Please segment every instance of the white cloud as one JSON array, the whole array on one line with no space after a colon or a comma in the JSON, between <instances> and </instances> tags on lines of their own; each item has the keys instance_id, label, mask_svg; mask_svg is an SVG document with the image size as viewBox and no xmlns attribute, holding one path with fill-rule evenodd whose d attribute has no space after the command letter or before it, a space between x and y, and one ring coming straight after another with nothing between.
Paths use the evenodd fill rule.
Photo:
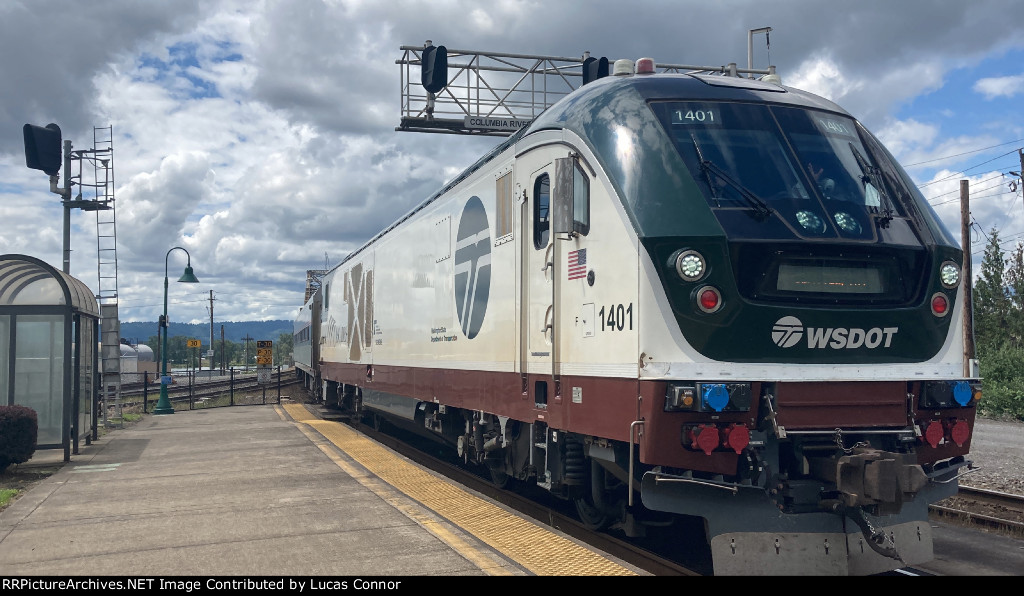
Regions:
<instances>
[{"instance_id":1,"label":"white cloud","mask_svg":"<svg viewBox=\"0 0 1024 596\"><path fill-rule=\"evenodd\" d=\"M776 64L784 82L834 100L873 129L904 163L925 161L1005 141L1016 115L998 114L970 130L953 129L960 105L926 114L897 114L899 108L940 89L949 71L1004 52L1018 39L1009 0L977 0L969 5L951 2L936 10L930 0L867 0L844 7L841 19L832 5L814 0L686 4L687 26L681 28L677 1L556 3L527 0L502 0L484 5L466 0L370 2L363 0L284 2L218 0L163 3L102 0L86 3L37 0L0 4L0 54L19 58L0 62L0 124L14 132L25 123L58 122L77 150L91 147L93 127L113 126L118 226L120 292L125 320L154 320L162 305L159 263L171 246L187 247L201 285L171 289L180 317L204 321L207 292L216 292L218 319L289 318L301 300L306 270L333 263L419 203L497 143L498 139L399 133L399 46L426 41L458 48L558 56L654 57L661 63L746 65L746 27L772 25L771 50L755 37L755 65ZM25 252L60 266L62 209L41 173L24 169L20 134L0 135L0 252ZM95 286L96 215L72 213L72 273ZM1011 87L981 73L976 92L1007 96ZM931 178L935 167L964 167L944 159L911 171ZM987 208L980 198L978 216L1005 216ZM184 256L171 254L171 266Z\"/></svg>"},{"instance_id":2,"label":"white cloud","mask_svg":"<svg viewBox=\"0 0 1024 596\"><path fill-rule=\"evenodd\" d=\"M973 90L983 95L988 99L992 99L998 97L1011 97L1024 92L1024 74L1019 75L985 78L979 80L973 85Z\"/></svg>"},{"instance_id":3,"label":"white cloud","mask_svg":"<svg viewBox=\"0 0 1024 596\"><path fill-rule=\"evenodd\" d=\"M842 98L862 88L867 82L863 80L858 80L845 75L831 56L826 54L811 57L801 63L791 74L787 74L783 80L784 85L795 87L821 96L836 102L841 102Z\"/></svg>"}]
</instances>

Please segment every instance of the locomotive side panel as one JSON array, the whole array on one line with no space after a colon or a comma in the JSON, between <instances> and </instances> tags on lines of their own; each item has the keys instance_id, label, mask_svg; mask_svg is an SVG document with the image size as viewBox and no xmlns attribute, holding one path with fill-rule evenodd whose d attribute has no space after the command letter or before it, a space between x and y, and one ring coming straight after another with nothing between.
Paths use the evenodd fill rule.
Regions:
<instances>
[{"instance_id":1,"label":"locomotive side panel","mask_svg":"<svg viewBox=\"0 0 1024 596\"><path fill-rule=\"evenodd\" d=\"M435 208L410 221L376 248L374 377L373 389L455 406L481 407L484 401L500 403L505 392L495 394L495 389L515 380L516 326L515 246L507 234L497 235L513 225L505 196L499 209L497 191L512 180L510 164L485 172L456 189L449 197L438 202ZM414 261L409 252L427 255ZM514 394L518 396L518 383L512 383Z\"/></svg>"},{"instance_id":2,"label":"locomotive side panel","mask_svg":"<svg viewBox=\"0 0 1024 596\"><path fill-rule=\"evenodd\" d=\"M355 258L334 269L325 276L323 282L323 299L321 313L321 358L325 366L325 378L344 382L344 378L335 378L334 370L341 364L372 364L370 357L372 343L367 341L371 336L372 310L373 260L374 254L372 250L364 250Z\"/></svg>"},{"instance_id":3,"label":"locomotive side panel","mask_svg":"<svg viewBox=\"0 0 1024 596\"><path fill-rule=\"evenodd\" d=\"M327 380L363 388L371 399L365 400L368 406L409 402L403 406L386 406L410 418L416 405L409 400L423 400L457 407L492 408L500 412L509 410L508 397L519 398L519 378L515 375L517 343L516 245L513 241L515 210L511 191L512 169L510 162L477 173L388 232L326 276L324 286L331 300L324 305L324 366Z\"/></svg>"}]
</instances>

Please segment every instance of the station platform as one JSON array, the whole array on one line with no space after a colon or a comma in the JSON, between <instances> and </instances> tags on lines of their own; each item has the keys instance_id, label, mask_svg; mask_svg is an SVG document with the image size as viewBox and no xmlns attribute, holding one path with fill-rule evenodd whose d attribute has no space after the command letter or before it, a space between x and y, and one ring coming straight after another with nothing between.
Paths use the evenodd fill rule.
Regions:
<instances>
[{"instance_id":1,"label":"station platform","mask_svg":"<svg viewBox=\"0 0 1024 596\"><path fill-rule=\"evenodd\" d=\"M285 401L280 405L226 407L148 416L125 428L111 430L64 462L62 450L38 450L24 466L52 467L58 469L0 513L0 576L118 576L143 577L207 576L292 577L311 583L311 577L390 578L421 576L632 576L649 574L520 515L425 469L339 422L323 420L303 404Z\"/></svg>"}]
</instances>

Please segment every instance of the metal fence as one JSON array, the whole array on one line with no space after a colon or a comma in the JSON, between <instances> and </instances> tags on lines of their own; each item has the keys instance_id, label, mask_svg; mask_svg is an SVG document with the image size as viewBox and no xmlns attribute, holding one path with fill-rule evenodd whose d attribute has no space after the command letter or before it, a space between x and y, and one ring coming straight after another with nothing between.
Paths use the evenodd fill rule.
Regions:
<instances>
[{"instance_id":1,"label":"metal fence","mask_svg":"<svg viewBox=\"0 0 1024 596\"><path fill-rule=\"evenodd\" d=\"M192 410L234 406L280 404L282 383L281 366L276 366L270 372L231 368L218 375L218 371L194 371L172 376L173 383L168 387L168 397L174 410ZM159 375L142 373L141 389L122 391L122 399L128 412L150 413L156 406L160 394Z\"/></svg>"}]
</instances>

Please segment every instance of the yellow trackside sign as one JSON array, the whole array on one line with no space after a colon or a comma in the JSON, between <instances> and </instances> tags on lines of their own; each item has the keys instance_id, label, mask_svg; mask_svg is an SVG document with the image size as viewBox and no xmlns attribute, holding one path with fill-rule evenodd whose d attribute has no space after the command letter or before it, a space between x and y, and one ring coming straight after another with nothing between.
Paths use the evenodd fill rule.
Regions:
<instances>
[{"instance_id":1,"label":"yellow trackside sign","mask_svg":"<svg viewBox=\"0 0 1024 596\"><path fill-rule=\"evenodd\" d=\"M197 339L191 339L187 340L187 347L190 348L199 348L201 345L201 341Z\"/></svg>"},{"instance_id":2,"label":"yellow trackside sign","mask_svg":"<svg viewBox=\"0 0 1024 596\"><path fill-rule=\"evenodd\" d=\"M273 365L272 341L266 340L257 340L257 365Z\"/></svg>"}]
</instances>

